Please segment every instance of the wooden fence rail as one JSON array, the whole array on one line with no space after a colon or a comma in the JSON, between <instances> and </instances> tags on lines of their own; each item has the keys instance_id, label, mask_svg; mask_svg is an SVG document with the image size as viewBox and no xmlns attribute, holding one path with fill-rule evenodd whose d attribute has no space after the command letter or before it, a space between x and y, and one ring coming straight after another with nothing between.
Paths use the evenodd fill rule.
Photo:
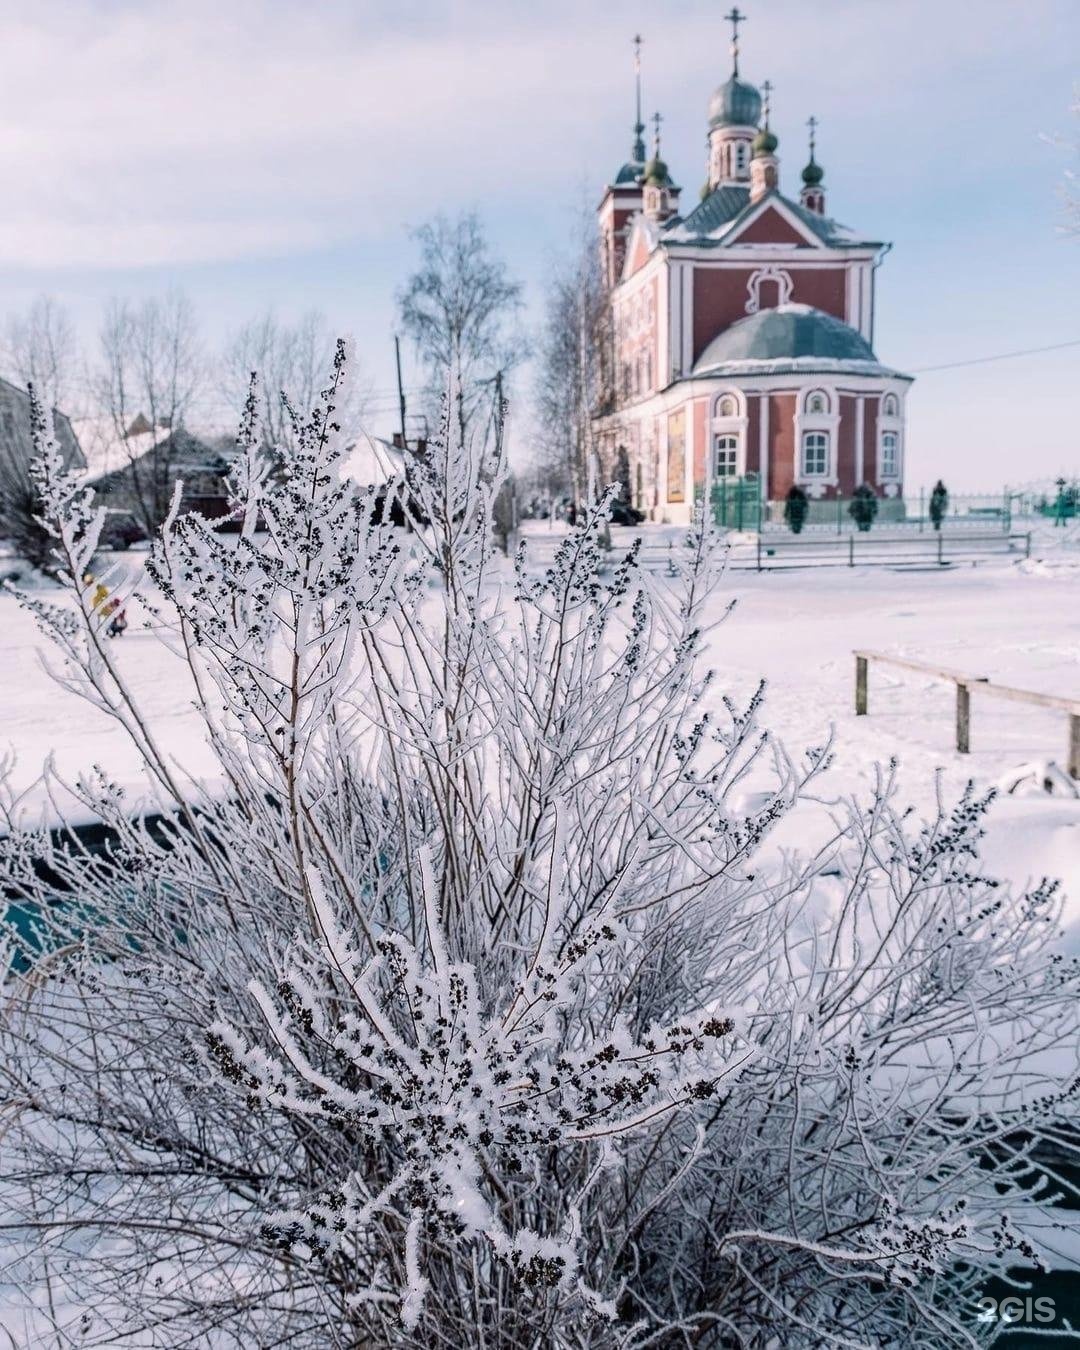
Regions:
<instances>
[{"instance_id":1,"label":"wooden fence rail","mask_svg":"<svg viewBox=\"0 0 1080 1350\"><path fill-rule=\"evenodd\" d=\"M871 661L913 671L956 685L956 748L958 753L967 754L970 750L971 696L973 690L999 698L1065 712L1068 719L1067 771L1072 778L1080 780L1080 698L1060 697L993 683L987 677L936 667L929 664L870 650L856 650L855 655L855 715L866 715L868 711L868 669Z\"/></svg>"}]
</instances>

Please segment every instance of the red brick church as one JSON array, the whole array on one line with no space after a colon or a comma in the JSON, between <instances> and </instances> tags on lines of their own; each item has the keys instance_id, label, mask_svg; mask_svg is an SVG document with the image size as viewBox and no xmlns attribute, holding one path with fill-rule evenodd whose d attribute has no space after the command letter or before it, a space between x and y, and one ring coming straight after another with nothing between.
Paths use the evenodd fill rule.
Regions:
<instances>
[{"instance_id":1,"label":"red brick church","mask_svg":"<svg viewBox=\"0 0 1080 1350\"><path fill-rule=\"evenodd\" d=\"M827 213L824 171L815 158L814 119L810 118L810 147L797 201L781 192L777 140L770 126L770 85L757 88L739 77L738 27L743 18L735 8L728 17L733 26L732 75L714 91L708 105L707 178L698 204L682 215L679 190L660 154L659 115L652 157L646 161L638 79L638 110L632 154L607 187L598 212L603 263L610 292L613 366L608 406L594 424L604 464L620 467L635 504L653 520L686 521L696 496L707 496L717 478L758 475L766 499L779 503L796 483L813 499L847 496L863 483L886 499L902 499L905 401L912 378L882 365L873 352L875 270L889 247L842 226Z\"/></svg>"}]
</instances>

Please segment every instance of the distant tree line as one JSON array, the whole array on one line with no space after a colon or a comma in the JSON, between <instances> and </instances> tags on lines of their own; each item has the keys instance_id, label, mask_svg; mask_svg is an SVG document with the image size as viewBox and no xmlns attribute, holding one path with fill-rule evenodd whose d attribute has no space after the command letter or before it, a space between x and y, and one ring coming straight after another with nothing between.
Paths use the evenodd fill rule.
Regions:
<instances>
[{"instance_id":1,"label":"distant tree line","mask_svg":"<svg viewBox=\"0 0 1080 1350\"><path fill-rule=\"evenodd\" d=\"M291 321L271 308L236 327L218 347L209 343L191 300L177 290L137 302L118 296L107 303L95 343L82 346L68 311L52 297L43 294L23 312L0 316L0 372L10 383L7 400L19 408L0 420L0 536L37 567L49 556L48 536L41 526L31 477L26 391L31 384L43 405L62 414L59 436L72 460L80 448L95 472L123 473L125 500L139 532L152 537L166 516L180 466L176 446L191 443L175 433L195 429L213 444L227 445L254 371L260 378L255 415L257 437L265 447L291 448L296 428L290 408L302 418L315 406L339 336L321 312L312 309ZM485 418L502 422L509 377L530 351L521 322L522 288L491 244L475 212L451 218L439 215L413 232L418 264L397 294L399 329L420 369L422 386L412 411L434 432L452 370L455 374L454 414L464 435ZM362 374L334 411L348 441L375 430L374 419L397 421L397 395L389 390L377 400Z\"/></svg>"}]
</instances>

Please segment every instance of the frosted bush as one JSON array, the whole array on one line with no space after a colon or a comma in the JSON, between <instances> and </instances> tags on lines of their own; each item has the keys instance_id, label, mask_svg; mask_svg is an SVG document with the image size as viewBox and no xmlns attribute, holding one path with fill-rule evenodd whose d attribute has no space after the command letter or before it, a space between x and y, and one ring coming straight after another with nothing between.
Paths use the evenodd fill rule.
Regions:
<instances>
[{"instance_id":1,"label":"frosted bush","mask_svg":"<svg viewBox=\"0 0 1080 1350\"><path fill-rule=\"evenodd\" d=\"M793 759L759 725L763 693L737 708L696 667L697 647L718 606L721 558L699 521L670 579L599 549L607 502L594 503L540 571L523 548L508 570L487 546L503 457L499 439L461 443L459 418L387 489L348 482L334 415L348 363L340 350L330 387L269 463L257 448L255 390L241 429L235 479L236 537L174 507L154 553L148 605L183 664L221 773L216 783L189 783L157 743L81 583L100 517L80 479L63 468L39 412L39 481L69 595L56 606L29 599L60 654L56 677L111 715L144 755L153 794L136 803L99 771L70 786L116 834L105 854L85 853L74 838L15 830L2 844L0 871L11 896L37 912L38 940L4 990L2 1226L27 1328L57 1327L83 1344L560 1347L901 1345L935 1347L989 1343L995 1330L974 1318L974 1298L991 1274L1032 1259L1060 1188L1040 1149L1074 1118L1076 970L1056 953L1059 903L1052 883L1016 896L980 873L977 848L987 801L970 794L923 823L898 810L890 769L866 800L836 807L834 832L781 863L767 836L828 764L827 746Z\"/></svg>"}]
</instances>

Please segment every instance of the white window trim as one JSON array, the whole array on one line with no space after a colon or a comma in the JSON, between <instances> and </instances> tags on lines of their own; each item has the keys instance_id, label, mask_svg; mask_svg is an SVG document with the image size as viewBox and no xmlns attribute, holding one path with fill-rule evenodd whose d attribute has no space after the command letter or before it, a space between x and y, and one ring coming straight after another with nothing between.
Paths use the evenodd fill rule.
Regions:
<instances>
[{"instance_id":1,"label":"white window trim","mask_svg":"<svg viewBox=\"0 0 1080 1350\"><path fill-rule=\"evenodd\" d=\"M719 435L735 435L737 443L737 460L736 477L745 477L746 469L748 419L745 394L735 388L720 389L711 400L713 415L709 421L708 466L709 490L715 478L715 437ZM737 412L735 416L720 416L716 411L724 398L734 399Z\"/></svg>"},{"instance_id":2,"label":"white window trim","mask_svg":"<svg viewBox=\"0 0 1080 1350\"><path fill-rule=\"evenodd\" d=\"M903 436L899 418L885 418L878 428L877 465L877 482L900 482L903 477ZM884 439L887 433L896 436L896 470L886 474L884 466Z\"/></svg>"},{"instance_id":3,"label":"white window trim","mask_svg":"<svg viewBox=\"0 0 1080 1350\"><path fill-rule=\"evenodd\" d=\"M724 436L732 437L735 442L735 473L725 477L741 478L745 476L745 433L733 426L719 429L713 429L708 450L710 478L714 482L722 476L717 473L717 464L716 459L717 449L716 442L719 437ZM738 419L719 419L726 422L734 422Z\"/></svg>"},{"instance_id":4,"label":"white window trim","mask_svg":"<svg viewBox=\"0 0 1080 1350\"><path fill-rule=\"evenodd\" d=\"M747 283L748 298L744 309L748 315L759 312L760 304L760 288L762 283L766 281L776 282L778 286L778 304L783 305L789 303L793 289L792 276L785 270L771 264L753 271Z\"/></svg>"},{"instance_id":5,"label":"white window trim","mask_svg":"<svg viewBox=\"0 0 1080 1350\"><path fill-rule=\"evenodd\" d=\"M817 428L804 428L799 438L799 473L803 481L821 482L829 481L835 454L834 438L828 430ZM811 470L806 467L806 440L811 437L823 437L825 441L826 462L824 470Z\"/></svg>"},{"instance_id":6,"label":"white window trim","mask_svg":"<svg viewBox=\"0 0 1080 1350\"><path fill-rule=\"evenodd\" d=\"M839 448L838 437L840 418L838 411L811 414L803 411L808 396L816 392L824 394L830 409L838 410L839 404L836 390L824 384L816 384L800 391L796 401L796 414L794 420L794 481L801 486L814 485L836 488L839 484L838 467ZM826 474L806 474L803 470L803 437L805 432L826 432L829 437L829 466Z\"/></svg>"}]
</instances>

